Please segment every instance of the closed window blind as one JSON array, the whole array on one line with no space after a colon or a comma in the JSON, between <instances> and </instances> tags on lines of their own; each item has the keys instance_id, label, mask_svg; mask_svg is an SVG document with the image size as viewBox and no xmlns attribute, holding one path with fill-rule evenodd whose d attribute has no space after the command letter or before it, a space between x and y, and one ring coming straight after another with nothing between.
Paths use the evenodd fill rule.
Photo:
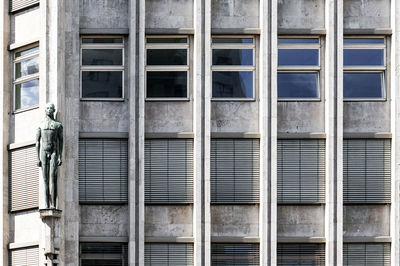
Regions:
<instances>
[{"instance_id":1,"label":"closed window blind","mask_svg":"<svg viewBox=\"0 0 400 266\"><path fill-rule=\"evenodd\" d=\"M35 145L16 149L9 152L9 207L10 211L16 211L33 208L38 208L38 191L39 169L36 164L37 160Z\"/></svg>"},{"instance_id":2,"label":"closed window blind","mask_svg":"<svg viewBox=\"0 0 400 266\"><path fill-rule=\"evenodd\" d=\"M146 243L145 246L145 265L150 266L152 265L157 266L161 265L166 266L175 266L194 265L193 260L193 244L179 243Z\"/></svg>"},{"instance_id":3,"label":"closed window blind","mask_svg":"<svg viewBox=\"0 0 400 266\"><path fill-rule=\"evenodd\" d=\"M113 266L128 266L128 245L125 243L80 243L80 256L81 266L92 266L96 265Z\"/></svg>"},{"instance_id":4,"label":"closed window blind","mask_svg":"<svg viewBox=\"0 0 400 266\"><path fill-rule=\"evenodd\" d=\"M288 265L297 266L295 265L307 266L311 265L318 266L325 266L325 244L317 244L295 243L293 244L278 244L277 249L277 257L278 265Z\"/></svg>"},{"instance_id":5,"label":"closed window blind","mask_svg":"<svg viewBox=\"0 0 400 266\"><path fill-rule=\"evenodd\" d=\"M227 265L249 265L247 266L256 265L260 265L259 258L259 244L235 243L220 243L216 244L212 244L211 251L211 265L220 265L218 266Z\"/></svg>"},{"instance_id":6,"label":"closed window blind","mask_svg":"<svg viewBox=\"0 0 400 266\"><path fill-rule=\"evenodd\" d=\"M324 202L325 198L325 141L316 139L282 139L278 141L278 160L277 164L278 178L278 186L277 190L278 198L278 203L315 203Z\"/></svg>"},{"instance_id":7,"label":"closed window blind","mask_svg":"<svg viewBox=\"0 0 400 266\"><path fill-rule=\"evenodd\" d=\"M259 173L260 164L259 160L260 154L259 139L211 139L211 203L259 203Z\"/></svg>"},{"instance_id":8,"label":"closed window blind","mask_svg":"<svg viewBox=\"0 0 400 266\"><path fill-rule=\"evenodd\" d=\"M145 203L189 203L193 202L193 139L147 139L145 142Z\"/></svg>"},{"instance_id":9,"label":"closed window blind","mask_svg":"<svg viewBox=\"0 0 400 266\"><path fill-rule=\"evenodd\" d=\"M32 247L16 249L10 251L10 265L13 266L38 266L39 264L39 249L36 245L36 247Z\"/></svg>"},{"instance_id":10,"label":"closed window blind","mask_svg":"<svg viewBox=\"0 0 400 266\"><path fill-rule=\"evenodd\" d=\"M390 139L345 139L343 143L343 199L344 203L389 203L391 196L391 143Z\"/></svg>"},{"instance_id":11,"label":"closed window blind","mask_svg":"<svg viewBox=\"0 0 400 266\"><path fill-rule=\"evenodd\" d=\"M14 12L25 8L39 3L41 1L37 0L10 0L9 3L9 8L10 12Z\"/></svg>"},{"instance_id":12,"label":"closed window blind","mask_svg":"<svg viewBox=\"0 0 400 266\"><path fill-rule=\"evenodd\" d=\"M81 203L122 203L128 201L128 144L127 139L79 139L79 199Z\"/></svg>"},{"instance_id":13,"label":"closed window blind","mask_svg":"<svg viewBox=\"0 0 400 266\"><path fill-rule=\"evenodd\" d=\"M364 266L368 265L379 266L389 266L391 263L391 250L390 243L343 243L343 266Z\"/></svg>"}]
</instances>

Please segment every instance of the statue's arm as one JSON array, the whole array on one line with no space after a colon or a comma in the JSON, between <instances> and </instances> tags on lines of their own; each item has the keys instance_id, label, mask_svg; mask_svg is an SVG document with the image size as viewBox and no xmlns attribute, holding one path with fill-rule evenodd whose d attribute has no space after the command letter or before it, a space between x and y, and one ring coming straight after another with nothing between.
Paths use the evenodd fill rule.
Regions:
<instances>
[{"instance_id":1,"label":"statue's arm","mask_svg":"<svg viewBox=\"0 0 400 266\"><path fill-rule=\"evenodd\" d=\"M59 137L58 146L59 144L58 151L58 165L61 165L62 164L62 160L63 144L63 128L61 124L58 130L58 139Z\"/></svg>"},{"instance_id":2,"label":"statue's arm","mask_svg":"<svg viewBox=\"0 0 400 266\"><path fill-rule=\"evenodd\" d=\"M41 167L40 152L40 143L41 135L41 131L40 127L39 127L36 132L36 145L37 161L37 166Z\"/></svg>"}]
</instances>

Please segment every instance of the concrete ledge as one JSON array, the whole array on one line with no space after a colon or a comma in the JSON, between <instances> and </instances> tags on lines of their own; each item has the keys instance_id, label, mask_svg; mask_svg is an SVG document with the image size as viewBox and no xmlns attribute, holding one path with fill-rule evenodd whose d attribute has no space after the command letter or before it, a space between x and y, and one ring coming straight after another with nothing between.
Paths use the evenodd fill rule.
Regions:
<instances>
[{"instance_id":1,"label":"concrete ledge","mask_svg":"<svg viewBox=\"0 0 400 266\"><path fill-rule=\"evenodd\" d=\"M392 138L392 133L388 132L377 132L379 133L366 132L362 133L362 132L360 133L343 133L343 138L353 138L357 139L357 138L361 139L370 138L379 138L388 139Z\"/></svg>"},{"instance_id":2,"label":"concrete ledge","mask_svg":"<svg viewBox=\"0 0 400 266\"><path fill-rule=\"evenodd\" d=\"M35 140L31 140L29 141L17 143L12 143L8 145L8 150L12 150L28 146L35 145L36 143L36 141Z\"/></svg>"},{"instance_id":3,"label":"concrete ledge","mask_svg":"<svg viewBox=\"0 0 400 266\"><path fill-rule=\"evenodd\" d=\"M318 132L300 133L284 133L286 132L279 133L278 131L278 139L325 139L326 137L326 133L322 132Z\"/></svg>"},{"instance_id":4,"label":"concrete ledge","mask_svg":"<svg viewBox=\"0 0 400 266\"><path fill-rule=\"evenodd\" d=\"M40 218L46 218L50 217L57 218L61 218L62 212L61 210L57 209L39 209L40 214Z\"/></svg>"},{"instance_id":5,"label":"concrete ledge","mask_svg":"<svg viewBox=\"0 0 400 266\"><path fill-rule=\"evenodd\" d=\"M145 30L145 34L153 34L157 35L178 34L186 34L193 35L195 31L194 32L194 28L146 28Z\"/></svg>"},{"instance_id":6,"label":"concrete ledge","mask_svg":"<svg viewBox=\"0 0 400 266\"><path fill-rule=\"evenodd\" d=\"M216 243L258 243L260 242L260 238L258 237L238 237L220 236L212 236L211 238L211 242Z\"/></svg>"},{"instance_id":7,"label":"concrete ledge","mask_svg":"<svg viewBox=\"0 0 400 266\"><path fill-rule=\"evenodd\" d=\"M83 236L79 237L79 242L114 242L123 243L127 243L129 239L127 238L129 237L86 237Z\"/></svg>"},{"instance_id":8,"label":"concrete ledge","mask_svg":"<svg viewBox=\"0 0 400 266\"><path fill-rule=\"evenodd\" d=\"M28 40L23 42L17 43L13 43L8 45L8 50L11 51L28 45L35 44L35 43L39 44L39 39L30 39L32 40Z\"/></svg>"},{"instance_id":9,"label":"concrete ledge","mask_svg":"<svg viewBox=\"0 0 400 266\"><path fill-rule=\"evenodd\" d=\"M194 133L192 132L174 132L168 133L145 133L145 139L157 139L174 138L194 138Z\"/></svg>"},{"instance_id":10,"label":"concrete ledge","mask_svg":"<svg viewBox=\"0 0 400 266\"><path fill-rule=\"evenodd\" d=\"M251 34L258 35L261 33L261 29L259 28L212 28L211 30L211 34Z\"/></svg>"},{"instance_id":11,"label":"concrete ledge","mask_svg":"<svg viewBox=\"0 0 400 266\"><path fill-rule=\"evenodd\" d=\"M392 33L392 29L388 28L373 28L369 29L344 29L343 32L346 35L391 35Z\"/></svg>"},{"instance_id":12,"label":"concrete ledge","mask_svg":"<svg viewBox=\"0 0 400 266\"><path fill-rule=\"evenodd\" d=\"M79 138L127 138L129 137L129 133L127 132L80 132L79 134Z\"/></svg>"},{"instance_id":13,"label":"concrete ledge","mask_svg":"<svg viewBox=\"0 0 400 266\"><path fill-rule=\"evenodd\" d=\"M281 243L325 243L326 241L325 237L278 237L278 242Z\"/></svg>"},{"instance_id":14,"label":"concrete ledge","mask_svg":"<svg viewBox=\"0 0 400 266\"><path fill-rule=\"evenodd\" d=\"M211 138L260 138L261 136L261 134L260 133L252 132L211 132Z\"/></svg>"},{"instance_id":15,"label":"concrete ledge","mask_svg":"<svg viewBox=\"0 0 400 266\"><path fill-rule=\"evenodd\" d=\"M39 241L35 241L33 242L14 243L9 243L8 247L10 250L13 249L24 248L28 247L37 246L39 245Z\"/></svg>"},{"instance_id":16,"label":"concrete ledge","mask_svg":"<svg viewBox=\"0 0 400 266\"><path fill-rule=\"evenodd\" d=\"M382 236L380 237L343 237L343 242L350 243L368 243L366 242L373 243L390 243L392 240L392 238L388 236Z\"/></svg>"},{"instance_id":17,"label":"concrete ledge","mask_svg":"<svg viewBox=\"0 0 400 266\"><path fill-rule=\"evenodd\" d=\"M279 28L278 31L278 35L326 35L326 29L324 28L318 28L304 29L300 29L302 28L297 29L291 28L293 29L285 28Z\"/></svg>"},{"instance_id":18,"label":"concrete ledge","mask_svg":"<svg viewBox=\"0 0 400 266\"><path fill-rule=\"evenodd\" d=\"M145 242L152 243L175 243L173 242L182 243L194 243L194 237L145 237Z\"/></svg>"},{"instance_id":19,"label":"concrete ledge","mask_svg":"<svg viewBox=\"0 0 400 266\"><path fill-rule=\"evenodd\" d=\"M99 34L104 35L102 34L121 35L125 35L129 34L129 28L80 28L79 33L82 35L88 34L89 35Z\"/></svg>"}]
</instances>

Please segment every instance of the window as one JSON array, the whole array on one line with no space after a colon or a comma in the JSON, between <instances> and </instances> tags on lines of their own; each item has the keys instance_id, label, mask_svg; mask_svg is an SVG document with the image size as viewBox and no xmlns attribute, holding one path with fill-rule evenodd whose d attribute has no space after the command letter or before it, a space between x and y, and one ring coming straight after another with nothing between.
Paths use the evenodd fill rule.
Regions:
<instances>
[{"instance_id":1,"label":"window","mask_svg":"<svg viewBox=\"0 0 400 266\"><path fill-rule=\"evenodd\" d=\"M213 99L222 99L226 98L230 99L253 99L255 96L255 72L256 68L255 59L255 39L251 36L236 37L232 36L224 37L212 37L212 95Z\"/></svg>"},{"instance_id":2,"label":"window","mask_svg":"<svg viewBox=\"0 0 400 266\"><path fill-rule=\"evenodd\" d=\"M82 37L81 42L81 98L86 99L119 99L123 98L124 92L124 42L122 37Z\"/></svg>"},{"instance_id":3,"label":"window","mask_svg":"<svg viewBox=\"0 0 400 266\"><path fill-rule=\"evenodd\" d=\"M298 265L299 266L305 265L324 266L325 264L325 244L301 243L294 243L286 244L280 243L277 247L277 261L278 261L277 265L289 265L294 266Z\"/></svg>"},{"instance_id":4,"label":"window","mask_svg":"<svg viewBox=\"0 0 400 266\"><path fill-rule=\"evenodd\" d=\"M344 67L343 82L343 97L346 99L380 99L385 98L385 82L386 60L386 54L385 50L386 46L385 39L381 37L350 38L344 38L344 51L343 63Z\"/></svg>"},{"instance_id":5,"label":"window","mask_svg":"<svg viewBox=\"0 0 400 266\"><path fill-rule=\"evenodd\" d=\"M80 266L89 266L102 265L106 266L110 265L115 266L128 266L128 245L124 243L80 243Z\"/></svg>"},{"instance_id":6,"label":"window","mask_svg":"<svg viewBox=\"0 0 400 266\"><path fill-rule=\"evenodd\" d=\"M211 265L243 265L252 266L252 265L256 266L260 265L259 258L259 244L245 243L214 243L211 247Z\"/></svg>"},{"instance_id":7,"label":"window","mask_svg":"<svg viewBox=\"0 0 400 266\"><path fill-rule=\"evenodd\" d=\"M193 139L147 139L145 142L145 202L162 204L169 203L193 203Z\"/></svg>"},{"instance_id":8,"label":"window","mask_svg":"<svg viewBox=\"0 0 400 266\"><path fill-rule=\"evenodd\" d=\"M344 203L390 203L391 193L391 143L390 139L345 139L343 143L343 198Z\"/></svg>"},{"instance_id":9,"label":"window","mask_svg":"<svg viewBox=\"0 0 400 266\"><path fill-rule=\"evenodd\" d=\"M39 4L40 1L38 0L10 0L9 3L10 3L9 8L10 12L14 12L20 10Z\"/></svg>"},{"instance_id":10,"label":"window","mask_svg":"<svg viewBox=\"0 0 400 266\"><path fill-rule=\"evenodd\" d=\"M79 197L80 203L126 203L128 200L128 143L126 139L79 139Z\"/></svg>"},{"instance_id":11,"label":"window","mask_svg":"<svg viewBox=\"0 0 400 266\"><path fill-rule=\"evenodd\" d=\"M29 146L11 150L9 153L9 210L12 211L26 210L27 209L38 208L38 194L39 172L36 164L37 158L35 146Z\"/></svg>"},{"instance_id":12,"label":"window","mask_svg":"<svg viewBox=\"0 0 400 266\"><path fill-rule=\"evenodd\" d=\"M39 250L38 246L31 246L33 247L29 247L14 249L10 250L10 258L9 256L10 262L10 266L30 266L39 265Z\"/></svg>"},{"instance_id":13,"label":"window","mask_svg":"<svg viewBox=\"0 0 400 266\"><path fill-rule=\"evenodd\" d=\"M14 53L14 78L13 82L14 92L14 110L23 109L39 105L39 46L35 46L27 49L20 50Z\"/></svg>"},{"instance_id":14,"label":"window","mask_svg":"<svg viewBox=\"0 0 400 266\"><path fill-rule=\"evenodd\" d=\"M324 202L325 198L325 141L317 139L280 139L278 142L278 161L277 165L278 177L278 186L277 190L278 198L278 203L286 204L291 203L297 204L302 203L319 203Z\"/></svg>"},{"instance_id":15,"label":"window","mask_svg":"<svg viewBox=\"0 0 400 266\"><path fill-rule=\"evenodd\" d=\"M145 266L157 266L161 265L166 266L173 266L178 265L185 266L194 265L193 258L193 244L185 243L145 243Z\"/></svg>"},{"instance_id":16,"label":"window","mask_svg":"<svg viewBox=\"0 0 400 266\"><path fill-rule=\"evenodd\" d=\"M146 98L155 100L156 99L188 99L189 83L189 38L186 36L148 36L146 39Z\"/></svg>"},{"instance_id":17,"label":"window","mask_svg":"<svg viewBox=\"0 0 400 266\"><path fill-rule=\"evenodd\" d=\"M321 69L320 50L321 46L319 38L305 38L307 37L298 38L280 37L278 40L278 74L277 78L278 96L279 100L295 100L320 99L320 75Z\"/></svg>"},{"instance_id":18,"label":"window","mask_svg":"<svg viewBox=\"0 0 400 266\"><path fill-rule=\"evenodd\" d=\"M390 243L343 243L343 266L351 266L355 265L362 266L372 265L377 266L389 266L391 263L391 250Z\"/></svg>"},{"instance_id":19,"label":"window","mask_svg":"<svg viewBox=\"0 0 400 266\"><path fill-rule=\"evenodd\" d=\"M211 139L211 203L259 203L259 169L260 165L259 158L259 139Z\"/></svg>"}]
</instances>

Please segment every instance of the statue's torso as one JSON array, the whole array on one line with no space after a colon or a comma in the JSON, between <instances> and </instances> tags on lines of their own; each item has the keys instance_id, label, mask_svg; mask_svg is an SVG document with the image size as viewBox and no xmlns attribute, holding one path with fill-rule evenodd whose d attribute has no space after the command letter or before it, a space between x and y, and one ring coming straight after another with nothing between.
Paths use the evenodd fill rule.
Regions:
<instances>
[{"instance_id":1,"label":"statue's torso","mask_svg":"<svg viewBox=\"0 0 400 266\"><path fill-rule=\"evenodd\" d=\"M56 151L55 146L56 148L57 140L57 136L61 126L61 123L53 120L47 119L40 124L42 143L43 150L47 152L52 152Z\"/></svg>"}]
</instances>

